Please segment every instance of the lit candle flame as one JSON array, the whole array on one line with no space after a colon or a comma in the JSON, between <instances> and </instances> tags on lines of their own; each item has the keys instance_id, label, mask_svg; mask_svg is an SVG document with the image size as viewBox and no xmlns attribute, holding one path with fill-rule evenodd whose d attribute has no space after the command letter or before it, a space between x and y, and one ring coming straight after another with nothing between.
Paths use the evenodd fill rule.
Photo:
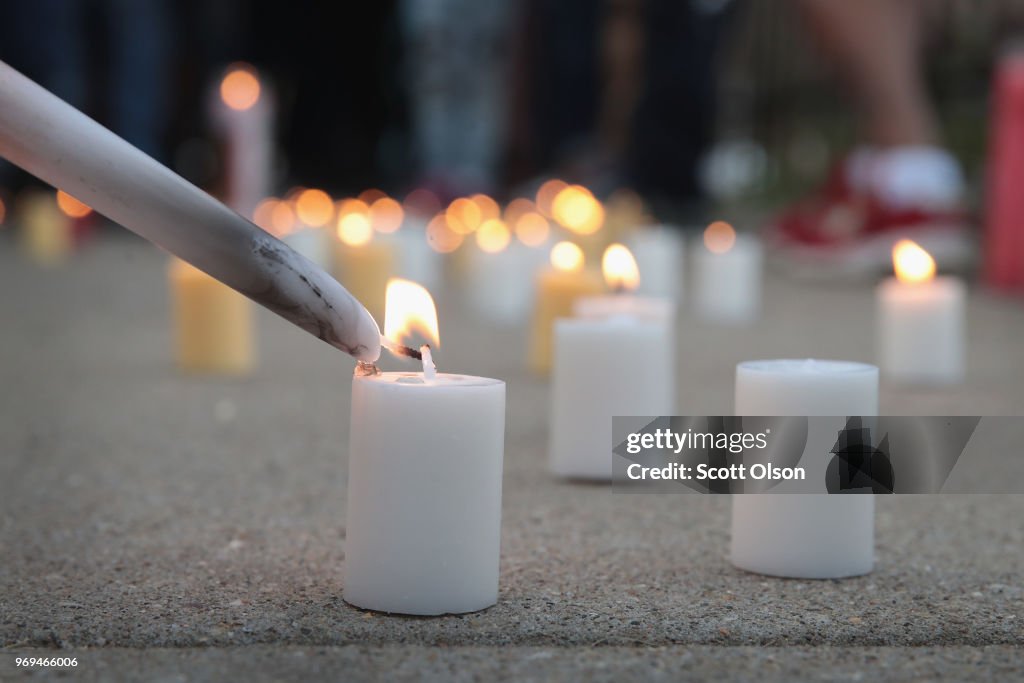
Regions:
<instances>
[{"instance_id":1,"label":"lit candle flame","mask_svg":"<svg viewBox=\"0 0 1024 683\"><path fill-rule=\"evenodd\" d=\"M304 224L313 227L320 227L327 224L334 217L334 203L326 192L316 189L305 189L295 199L295 210L298 217Z\"/></svg>"},{"instance_id":2,"label":"lit candle flame","mask_svg":"<svg viewBox=\"0 0 1024 683\"><path fill-rule=\"evenodd\" d=\"M556 221L568 229L582 235L588 235L596 232L602 227L605 217L605 211L600 202L585 187L578 185L571 185L563 189L556 195L552 204L552 214Z\"/></svg>"},{"instance_id":3,"label":"lit candle flame","mask_svg":"<svg viewBox=\"0 0 1024 683\"><path fill-rule=\"evenodd\" d=\"M633 291L638 287L640 280L639 270L635 259L630 251L624 245L616 243L611 245L605 250L602 260L602 269L605 280L609 288L613 291Z\"/></svg>"},{"instance_id":4,"label":"lit candle flame","mask_svg":"<svg viewBox=\"0 0 1024 683\"><path fill-rule=\"evenodd\" d=\"M578 272L582 270L584 265L584 254L581 248L572 242L563 241L553 245L550 255L550 260L553 266L558 270L565 272Z\"/></svg>"},{"instance_id":5,"label":"lit candle flame","mask_svg":"<svg viewBox=\"0 0 1024 683\"><path fill-rule=\"evenodd\" d=\"M519 216L514 223L516 237L524 244L531 247L538 247L547 241L550 233L550 226L546 218L539 213L533 211L529 211Z\"/></svg>"},{"instance_id":6,"label":"lit candle flame","mask_svg":"<svg viewBox=\"0 0 1024 683\"><path fill-rule=\"evenodd\" d=\"M455 232L464 235L473 233L480 225L482 221L482 213L480 208L473 200L466 198L457 198L450 204L445 213L449 228Z\"/></svg>"},{"instance_id":7,"label":"lit candle flame","mask_svg":"<svg viewBox=\"0 0 1024 683\"><path fill-rule=\"evenodd\" d=\"M936 270L936 263L929 253L916 243L908 239L901 239L894 245L892 254L895 273L898 280L903 283L912 284L920 284L930 281L934 278Z\"/></svg>"},{"instance_id":8,"label":"lit candle flame","mask_svg":"<svg viewBox=\"0 0 1024 683\"><path fill-rule=\"evenodd\" d=\"M59 207L64 214L72 218L82 218L89 215L92 211L91 207L85 204L74 197L58 189L56 196L56 200Z\"/></svg>"},{"instance_id":9,"label":"lit candle flame","mask_svg":"<svg viewBox=\"0 0 1024 683\"><path fill-rule=\"evenodd\" d=\"M253 68L248 65L238 65L230 70L223 79L220 85L220 94L223 102L233 110L242 111L249 109L256 104L260 96L261 86Z\"/></svg>"},{"instance_id":10,"label":"lit candle flame","mask_svg":"<svg viewBox=\"0 0 1024 683\"><path fill-rule=\"evenodd\" d=\"M549 217L553 216L553 206L555 199L561 191L568 187L567 183L558 179L552 179L543 183L539 188L536 195L536 204L539 210L545 215Z\"/></svg>"},{"instance_id":11,"label":"lit candle flame","mask_svg":"<svg viewBox=\"0 0 1024 683\"><path fill-rule=\"evenodd\" d=\"M439 336L436 306L430 293L420 284L400 278L391 278L387 284L385 299L384 337L387 341L399 345L405 345L409 336L414 332L421 335L435 345L439 347Z\"/></svg>"},{"instance_id":12,"label":"lit candle flame","mask_svg":"<svg viewBox=\"0 0 1024 683\"><path fill-rule=\"evenodd\" d=\"M404 211L401 204L393 198L382 196L374 201L369 207L369 217L374 230L380 233L394 233L401 227L404 217Z\"/></svg>"},{"instance_id":13,"label":"lit candle flame","mask_svg":"<svg viewBox=\"0 0 1024 683\"><path fill-rule=\"evenodd\" d=\"M357 212L351 212L341 215L337 224L337 234L340 240L346 245L356 247L368 244L373 239L373 227L368 215Z\"/></svg>"},{"instance_id":14,"label":"lit candle flame","mask_svg":"<svg viewBox=\"0 0 1024 683\"><path fill-rule=\"evenodd\" d=\"M504 250L509 244L511 235L509 230L505 223L499 219L494 218L486 221L477 229L475 237L477 244L481 250L487 253L498 253Z\"/></svg>"},{"instance_id":15,"label":"lit candle flame","mask_svg":"<svg viewBox=\"0 0 1024 683\"><path fill-rule=\"evenodd\" d=\"M438 253L444 254L453 252L459 248L464 240L464 236L461 234L452 230L448 224L447 217L443 214L437 214L428 224L426 230L426 239L431 249Z\"/></svg>"},{"instance_id":16,"label":"lit candle flame","mask_svg":"<svg viewBox=\"0 0 1024 683\"><path fill-rule=\"evenodd\" d=\"M729 251L734 245L736 241L736 235L735 231L731 225L723 221L714 221L706 229L704 233L704 243L706 248L714 254L723 254Z\"/></svg>"}]
</instances>

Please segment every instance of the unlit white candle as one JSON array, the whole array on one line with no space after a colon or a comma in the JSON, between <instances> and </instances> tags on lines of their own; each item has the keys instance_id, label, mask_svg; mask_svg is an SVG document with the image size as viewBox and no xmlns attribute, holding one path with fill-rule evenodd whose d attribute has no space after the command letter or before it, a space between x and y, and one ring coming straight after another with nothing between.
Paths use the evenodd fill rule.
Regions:
<instances>
[{"instance_id":1,"label":"unlit white candle","mask_svg":"<svg viewBox=\"0 0 1024 683\"><path fill-rule=\"evenodd\" d=\"M387 612L424 615L472 612L496 604L498 591L502 472L505 408L505 383L499 380L441 373L428 380L422 373L386 373L353 378L345 557L344 600L358 607Z\"/></svg>"},{"instance_id":2,"label":"unlit white candle","mask_svg":"<svg viewBox=\"0 0 1024 683\"><path fill-rule=\"evenodd\" d=\"M962 380L964 375L965 337L965 287L962 281L953 277L939 277L929 281L917 283L902 283L893 277L885 280L878 286L876 294L878 354L882 373L888 378L910 383L954 383Z\"/></svg>"},{"instance_id":3,"label":"unlit white candle","mask_svg":"<svg viewBox=\"0 0 1024 683\"><path fill-rule=\"evenodd\" d=\"M694 300L697 313L705 319L720 323L733 324L749 323L760 315L763 260L763 251L759 239L749 235L738 235L733 245L723 253L714 253L702 244L694 250Z\"/></svg>"},{"instance_id":4,"label":"unlit white candle","mask_svg":"<svg viewBox=\"0 0 1024 683\"><path fill-rule=\"evenodd\" d=\"M874 496L867 494L832 495L831 494L734 494L732 514L731 561L739 568L758 573L792 578L836 578L863 574L872 570L874 555ZM838 432L845 426L845 416L873 416L878 414L878 370L875 366L859 363L808 359L741 362L736 368L735 413L739 416L839 416L834 426L818 422L815 428ZM821 453L821 462L808 463L809 476L826 469L831 453Z\"/></svg>"}]
</instances>

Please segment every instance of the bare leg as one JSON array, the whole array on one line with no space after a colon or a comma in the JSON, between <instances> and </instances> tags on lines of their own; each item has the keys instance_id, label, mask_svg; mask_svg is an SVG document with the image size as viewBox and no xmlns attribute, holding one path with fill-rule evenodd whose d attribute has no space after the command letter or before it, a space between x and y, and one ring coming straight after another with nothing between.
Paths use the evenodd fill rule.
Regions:
<instances>
[{"instance_id":1,"label":"bare leg","mask_svg":"<svg viewBox=\"0 0 1024 683\"><path fill-rule=\"evenodd\" d=\"M822 48L834 62L851 88L862 116L866 142L881 147L932 145L937 141L937 128L921 75L919 53L924 9L920 0L797 0Z\"/></svg>"}]
</instances>

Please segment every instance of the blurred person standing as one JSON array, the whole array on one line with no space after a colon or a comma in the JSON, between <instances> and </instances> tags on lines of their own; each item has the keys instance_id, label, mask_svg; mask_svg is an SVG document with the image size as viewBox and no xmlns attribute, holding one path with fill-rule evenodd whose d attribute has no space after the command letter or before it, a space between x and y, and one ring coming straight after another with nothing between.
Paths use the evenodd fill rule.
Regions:
<instances>
[{"instance_id":1,"label":"blurred person standing","mask_svg":"<svg viewBox=\"0 0 1024 683\"><path fill-rule=\"evenodd\" d=\"M922 73L921 52L928 0L795 0L825 55L829 58L850 94L860 121L861 143L836 165L820 190L783 211L768 228L769 243L788 268L810 274L871 274L889 266L892 244L903 236L913 239L929 250L941 266L958 267L970 262L974 253L965 203L965 179L957 159L941 144L936 115L927 93Z\"/></svg>"}]
</instances>

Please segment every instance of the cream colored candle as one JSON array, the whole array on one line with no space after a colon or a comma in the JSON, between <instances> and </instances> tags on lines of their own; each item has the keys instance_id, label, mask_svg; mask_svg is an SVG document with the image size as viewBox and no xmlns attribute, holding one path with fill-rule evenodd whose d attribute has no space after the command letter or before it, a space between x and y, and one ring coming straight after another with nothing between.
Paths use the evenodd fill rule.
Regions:
<instances>
[{"instance_id":1,"label":"cream colored candle","mask_svg":"<svg viewBox=\"0 0 1024 683\"><path fill-rule=\"evenodd\" d=\"M252 303L239 293L185 262L175 258L170 262L169 275L173 314L175 356L178 367L187 372L218 374L243 374L251 370L255 358Z\"/></svg>"},{"instance_id":2,"label":"cream colored candle","mask_svg":"<svg viewBox=\"0 0 1024 683\"><path fill-rule=\"evenodd\" d=\"M48 192L35 191L19 199L17 205L21 242L25 251L33 261L46 266L53 266L65 262L73 249L72 221L58 206L53 194Z\"/></svg>"},{"instance_id":3,"label":"cream colored candle","mask_svg":"<svg viewBox=\"0 0 1024 683\"><path fill-rule=\"evenodd\" d=\"M571 242L561 242L553 246L551 253L551 268L540 271L535 280L535 301L531 331L529 355L529 366L536 373L546 375L550 370L552 361L554 324L558 318L572 317L573 307L577 299L602 293L604 288L600 275L584 269L584 258L582 250Z\"/></svg>"},{"instance_id":4,"label":"cream colored candle","mask_svg":"<svg viewBox=\"0 0 1024 683\"><path fill-rule=\"evenodd\" d=\"M363 304L376 319L383 319L386 287L388 281L396 272L399 264L396 246L393 241L375 238L368 206L360 200L346 200L339 209L336 234L337 238L334 242L334 273L339 282L357 299Z\"/></svg>"}]
</instances>

